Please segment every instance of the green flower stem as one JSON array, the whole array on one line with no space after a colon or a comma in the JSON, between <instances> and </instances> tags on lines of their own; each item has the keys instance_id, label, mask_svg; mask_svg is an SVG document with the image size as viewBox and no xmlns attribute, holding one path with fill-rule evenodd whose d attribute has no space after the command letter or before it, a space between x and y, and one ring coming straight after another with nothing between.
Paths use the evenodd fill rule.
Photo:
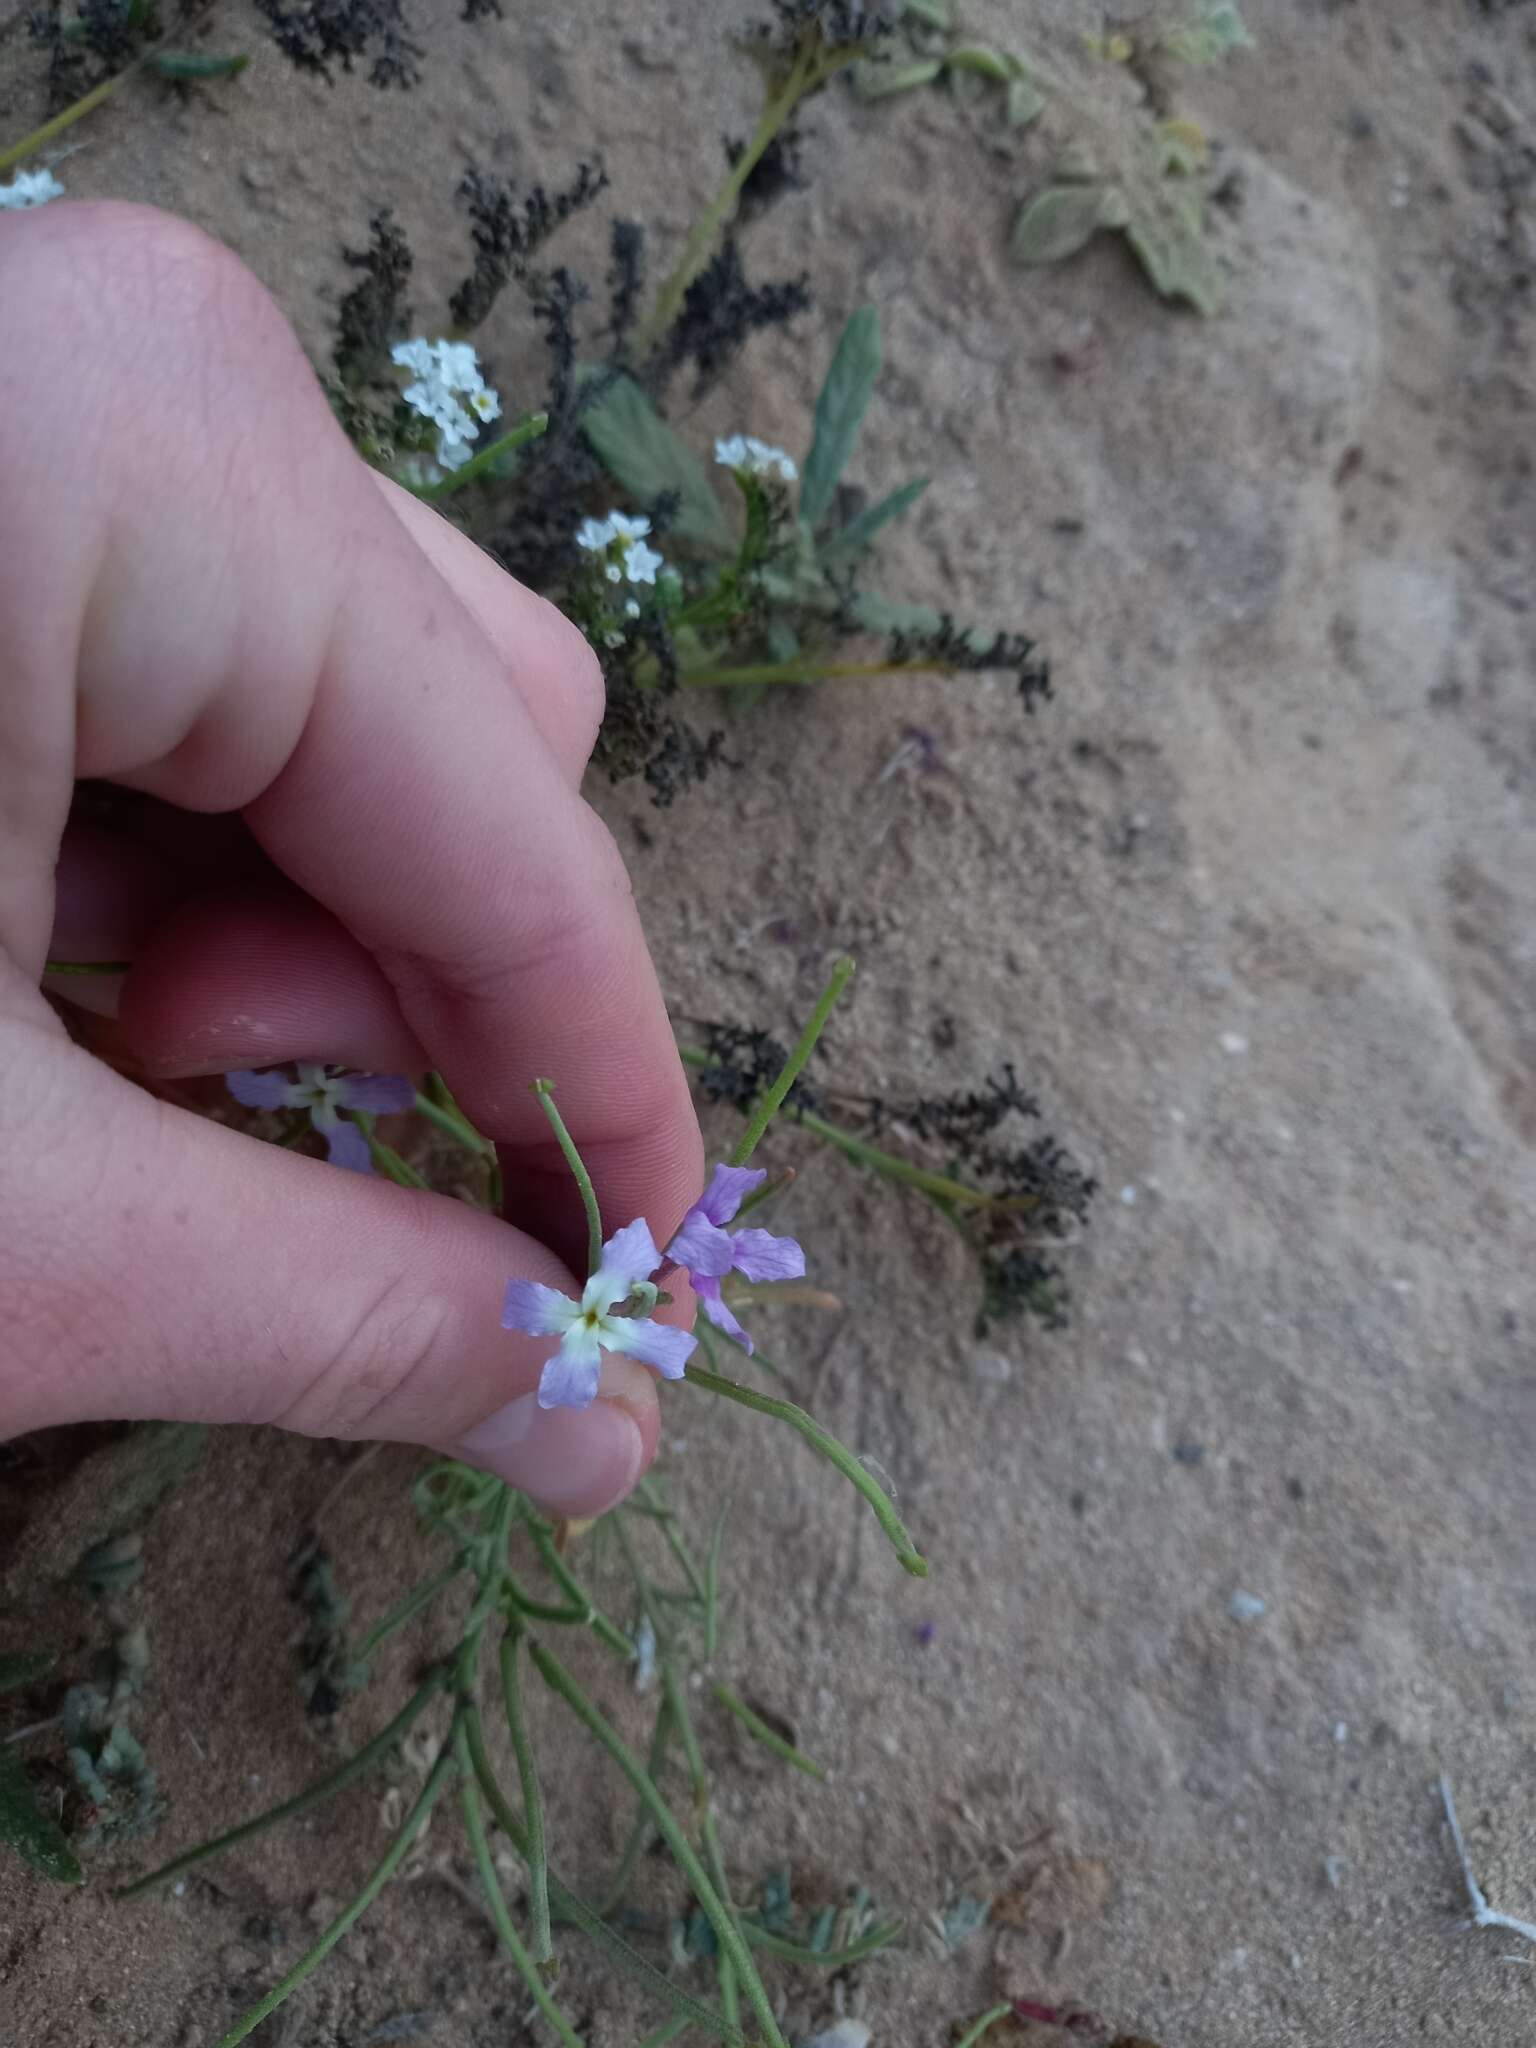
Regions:
<instances>
[{"instance_id":1,"label":"green flower stem","mask_svg":"<svg viewBox=\"0 0 1536 2048\"><path fill-rule=\"evenodd\" d=\"M593 1183L571 1136L553 1100L553 1083L540 1078L533 1083L534 1091L552 1127L558 1144L580 1190L588 1227L589 1274L595 1272L600 1264L603 1240L601 1216Z\"/></svg>"},{"instance_id":2,"label":"green flower stem","mask_svg":"<svg viewBox=\"0 0 1536 2048\"><path fill-rule=\"evenodd\" d=\"M746 1131L731 1154L729 1164L739 1168L746 1164L812 1053L836 1004L854 971L854 962L844 955L835 962L829 979L804 1030L779 1075L765 1092L750 1120Z\"/></svg>"},{"instance_id":3,"label":"green flower stem","mask_svg":"<svg viewBox=\"0 0 1536 2048\"><path fill-rule=\"evenodd\" d=\"M739 2024L739 2004L737 1979L734 1966L729 1956L722 1951L717 1958L717 1973L722 1999L722 2006L728 2020L733 2024Z\"/></svg>"},{"instance_id":4,"label":"green flower stem","mask_svg":"<svg viewBox=\"0 0 1536 2048\"><path fill-rule=\"evenodd\" d=\"M552 1624L586 1626L592 1617L586 1604L570 1603L559 1605L537 1601L527 1595L521 1585L509 1571L505 1576L503 1585L504 1605L510 1614L514 1612L521 1619L546 1621Z\"/></svg>"},{"instance_id":5,"label":"green flower stem","mask_svg":"<svg viewBox=\"0 0 1536 2048\"><path fill-rule=\"evenodd\" d=\"M561 1558L548 1525L530 1516L528 1522L530 1536L545 1568L573 1604L579 1606L599 1639L628 1662L634 1658L634 1646L629 1637L601 1612Z\"/></svg>"},{"instance_id":6,"label":"green flower stem","mask_svg":"<svg viewBox=\"0 0 1536 2048\"><path fill-rule=\"evenodd\" d=\"M364 1662L392 1635L405 1625L459 1577L465 1568L466 1558L461 1552L452 1562L433 1578L418 1586L390 1611L369 1631L355 1651L356 1662Z\"/></svg>"},{"instance_id":7,"label":"green flower stem","mask_svg":"<svg viewBox=\"0 0 1536 2048\"><path fill-rule=\"evenodd\" d=\"M638 2048L665 2048L680 2037L693 2022L687 2014L681 2014L665 2022L658 2028L645 2036Z\"/></svg>"},{"instance_id":8,"label":"green flower stem","mask_svg":"<svg viewBox=\"0 0 1536 2048\"><path fill-rule=\"evenodd\" d=\"M815 33L804 38L782 88L766 102L755 129L720 188L690 232L677 265L662 287L654 307L639 327L632 346L636 360L643 361L672 328L688 290L709 261L718 236L732 216L748 178L801 101L857 55L857 50L826 46Z\"/></svg>"},{"instance_id":9,"label":"green flower stem","mask_svg":"<svg viewBox=\"0 0 1536 2048\"><path fill-rule=\"evenodd\" d=\"M542 1964L553 1958L544 1813L537 1771L523 1711L518 1665L521 1633L509 1631L499 1644L499 1659L504 1705L520 1780L527 1847L524 1855L530 1870L530 1907L533 1925L535 1959Z\"/></svg>"},{"instance_id":10,"label":"green flower stem","mask_svg":"<svg viewBox=\"0 0 1536 2048\"><path fill-rule=\"evenodd\" d=\"M638 1804L631 1830L613 1877L603 1898L602 1909L605 1914L613 1913L622 1902L635 1867L654 1836L654 1826L648 1805L642 1799ZM657 1710L646 1767L648 1778L659 1785L672 1733L672 1717L669 1699L664 1695Z\"/></svg>"},{"instance_id":11,"label":"green flower stem","mask_svg":"<svg viewBox=\"0 0 1536 2048\"><path fill-rule=\"evenodd\" d=\"M739 1928L668 1805L638 1759L546 1647L534 1641L529 1647L536 1669L612 1759L646 1804L712 1927L719 1947L730 1957L770 2048L787 2048Z\"/></svg>"},{"instance_id":12,"label":"green flower stem","mask_svg":"<svg viewBox=\"0 0 1536 2048\"><path fill-rule=\"evenodd\" d=\"M956 2043L956 2048L974 2048L998 2021L1009 2016L1013 2009L1010 2004L1005 2003L996 2006L983 2015Z\"/></svg>"},{"instance_id":13,"label":"green flower stem","mask_svg":"<svg viewBox=\"0 0 1536 2048\"><path fill-rule=\"evenodd\" d=\"M960 673L951 666L931 659L905 662L822 662L810 657L781 662L726 666L703 666L679 671L676 680L679 687L753 688L779 684L805 686L831 681L905 675L938 675Z\"/></svg>"},{"instance_id":14,"label":"green flower stem","mask_svg":"<svg viewBox=\"0 0 1536 2048\"><path fill-rule=\"evenodd\" d=\"M726 2040L734 2048L745 2048L743 2037L710 2008L681 1991L674 1982L606 1924L603 1918L551 1870L548 1876L551 1904L555 1917L578 1928L620 1968L644 1984L693 2023ZM499 1826L526 1861L526 1837L491 1769L478 1708L472 1702L460 1708L474 1775Z\"/></svg>"},{"instance_id":15,"label":"green flower stem","mask_svg":"<svg viewBox=\"0 0 1536 2048\"><path fill-rule=\"evenodd\" d=\"M415 497L429 503L439 502L492 469L502 457L541 437L548 428L548 413L532 412L526 414L508 431L479 451L457 470L452 471L432 485L400 485Z\"/></svg>"},{"instance_id":16,"label":"green flower stem","mask_svg":"<svg viewBox=\"0 0 1536 2048\"><path fill-rule=\"evenodd\" d=\"M720 1395L759 1413L770 1415L795 1428L818 1453L827 1458L855 1487L866 1500L892 1544L904 1569L912 1576L926 1578L930 1567L914 1546L889 1497L855 1456L806 1412L795 1404L767 1395L690 1363L683 1383Z\"/></svg>"},{"instance_id":17,"label":"green flower stem","mask_svg":"<svg viewBox=\"0 0 1536 2048\"><path fill-rule=\"evenodd\" d=\"M127 1900L176 1877L196 1865L281 1822L291 1819L334 1796L372 1767L407 1732L446 1682L447 1671L439 1668L418 1689L407 1704L374 1738L336 1770L289 1800L188 1851L145 1876L117 1889L116 1896Z\"/></svg>"},{"instance_id":18,"label":"green flower stem","mask_svg":"<svg viewBox=\"0 0 1536 2048\"><path fill-rule=\"evenodd\" d=\"M790 1962L802 1965L835 1969L849 1966L895 1943L900 1937L900 1929L889 1925L877 1927L868 1934L840 1949L817 1949L790 1942L749 1920L743 1920L742 1931L751 1946Z\"/></svg>"},{"instance_id":19,"label":"green flower stem","mask_svg":"<svg viewBox=\"0 0 1536 2048\"><path fill-rule=\"evenodd\" d=\"M77 962L47 960L44 967L44 974L50 976L84 976L119 975L127 972L132 963L125 961Z\"/></svg>"},{"instance_id":20,"label":"green flower stem","mask_svg":"<svg viewBox=\"0 0 1536 2048\"><path fill-rule=\"evenodd\" d=\"M522 1941L511 1919L491 1855L466 1733L462 1720L455 1723L454 1752L460 1775L461 1803L472 1852L497 1934L523 1978L531 1996L566 2048L584 2048L580 2037L553 2000L534 1957ZM545 1940L548 1940L546 1896Z\"/></svg>"},{"instance_id":21,"label":"green flower stem","mask_svg":"<svg viewBox=\"0 0 1536 2048\"><path fill-rule=\"evenodd\" d=\"M487 1157L494 1153L494 1144L475 1130L456 1108L443 1104L424 1092L418 1091L414 1105L417 1113L436 1125L469 1149L481 1156Z\"/></svg>"},{"instance_id":22,"label":"green flower stem","mask_svg":"<svg viewBox=\"0 0 1536 2048\"><path fill-rule=\"evenodd\" d=\"M354 1111L351 1115L353 1120L364 1134L374 1166L397 1185L418 1190L429 1190L430 1184L391 1147L378 1138L375 1133L376 1118L372 1112Z\"/></svg>"},{"instance_id":23,"label":"green flower stem","mask_svg":"<svg viewBox=\"0 0 1536 2048\"><path fill-rule=\"evenodd\" d=\"M111 97L134 76L146 68L154 52L143 53L120 72L103 81L9 149L0 153L0 174L5 173L48 144Z\"/></svg>"},{"instance_id":24,"label":"green flower stem","mask_svg":"<svg viewBox=\"0 0 1536 2048\"><path fill-rule=\"evenodd\" d=\"M790 1766L817 1780L823 1780L826 1775L824 1768L810 1759L779 1735L751 1707L726 1685L717 1681L710 1684L714 1697L733 1714L761 1745Z\"/></svg>"},{"instance_id":25,"label":"green flower stem","mask_svg":"<svg viewBox=\"0 0 1536 2048\"><path fill-rule=\"evenodd\" d=\"M992 1209L1001 1213L1025 1213L1039 1204L1036 1196L1000 1197L938 1173L920 1168L854 1136L814 1112L799 1112L798 1123L833 1145L853 1161L867 1165L892 1180L908 1185L940 1200L967 1207Z\"/></svg>"},{"instance_id":26,"label":"green flower stem","mask_svg":"<svg viewBox=\"0 0 1536 2048\"><path fill-rule=\"evenodd\" d=\"M640 1501L630 1504L653 1515L660 1525L664 1538L685 1575L693 1598L703 1604L707 1597L706 1583L676 1527L676 1516L660 1501L659 1490L654 1480L646 1477L639 1482Z\"/></svg>"},{"instance_id":27,"label":"green flower stem","mask_svg":"<svg viewBox=\"0 0 1536 2048\"><path fill-rule=\"evenodd\" d=\"M234 2048L313 1973L368 1909L401 1864L422 1829L455 1768L455 1754L446 1748L438 1759L395 1840L360 1891L286 1975L222 2037L216 2048Z\"/></svg>"},{"instance_id":28,"label":"green flower stem","mask_svg":"<svg viewBox=\"0 0 1536 2048\"><path fill-rule=\"evenodd\" d=\"M704 1608L704 1655L706 1663L712 1663L717 1648L719 1606L719 1566L725 1526L729 1505L728 1501L722 1503L713 1526L706 1562Z\"/></svg>"}]
</instances>

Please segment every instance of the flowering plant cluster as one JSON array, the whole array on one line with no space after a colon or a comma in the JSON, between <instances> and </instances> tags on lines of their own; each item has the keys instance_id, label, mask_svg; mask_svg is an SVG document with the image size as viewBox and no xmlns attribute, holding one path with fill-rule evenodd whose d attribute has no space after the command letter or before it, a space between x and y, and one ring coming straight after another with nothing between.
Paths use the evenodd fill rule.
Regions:
<instances>
[{"instance_id":1,"label":"flowering plant cluster","mask_svg":"<svg viewBox=\"0 0 1536 2048\"><path fill-rule=\"evenodd\" d=\"M431 342L421 336L394 346L390 357L396 365L413 373L415 379L401 393L403 403L437 429L435 460L445 470L456 470L468 462L481 425L497 420L501 411L499 395L485 384L472 345L443 339Z\"/></svg>"}]
</instances>

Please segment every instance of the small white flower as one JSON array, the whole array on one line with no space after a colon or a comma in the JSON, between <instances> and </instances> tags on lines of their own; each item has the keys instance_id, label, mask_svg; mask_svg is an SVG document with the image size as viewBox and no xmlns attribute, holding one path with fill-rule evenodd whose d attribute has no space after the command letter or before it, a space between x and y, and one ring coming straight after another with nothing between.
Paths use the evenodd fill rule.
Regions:
<instances>
[{"instance_id":1,"label":"small white flower","mask_svg":"<svg viewBox=\"0 0 1536 2048\"><path fill-rule=\"evenodd\" d=\"M64 195L64 188L49 170L41 170L36 172L18 171L9 185L0 185L0 209L11 210L34 208Z\"/></svg>"},{"instance_id":2,"label":"small white flower","mask_svg":"<svg viewBox=\"0 0 1536 2048\"><path fill-rule=\"evenodd\" d=\"M646 545L643 536L650 532L650 520L643 515L631 516L615 510L602 521L589 517L580 524L575 535L578 546L589 552L606 554L618 543L623 543L619 560L606 562L605 575L609 582L654 583L657 570L664 566L664 559L660 553Z\"/></svg>"},{"instance_id":3,"label":"small white flower","mask_svg":"<svg viewBox=\"0 0 1536 2048\"><path fill-rule=\"evenodd\" d=\"M632 598L626 601L624 608L626 615L632 618L640 617L641 608L639 602Z\"/></svg>"},{"instance_id":4,"label":"small white flower","mask_svg":"<svg viewBox=\"0 0 1536 2048\"><path fill-rule=\"evenodd\" d=\"M753 436L738 434L726 439L716 440L715 459L718 465L760 476L775 476L786 483L795 481L798 473L796 464L786 452Z\"/></svg>"},{"instance_id":5,"label":"small white flower","mask_svg":"<svg viewBox=\"0 0 1536 2048\"><path fill-rule=\"evenodd\" d=\"M481 423L497 419L502 411L498 393L484 384L473 346L441 338L434 342L419 336L393 346L392 361L415 374L415 380L402 391L403 402L438 428L437 460L445 469L456 470L469 460Z\"/></svg>"},{"instance_id":6,"label":"small white flower","mask_svg":"<svg viewBox=\"0 0 1536 2048\"><path fill-rule=\"evenodd\" d=\"M626 547L623 560L624 573L631 583L641 583L654 584L657 570L664 566L664 557L641 540L635 540Z\"/></svg>"}]
</instances>

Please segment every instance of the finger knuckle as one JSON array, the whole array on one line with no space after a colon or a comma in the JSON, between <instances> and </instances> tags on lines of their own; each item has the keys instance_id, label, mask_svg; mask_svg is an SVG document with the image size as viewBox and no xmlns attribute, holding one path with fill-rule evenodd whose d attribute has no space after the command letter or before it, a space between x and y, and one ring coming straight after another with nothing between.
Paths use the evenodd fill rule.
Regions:
<instances>
[{"instance_id":1,"label":"finger knuckle","mask_svg":"<svg viewBox=\"0 0 1536 2048\"><path fill-rule=\"evenodd\" d=\"M274 1421L308 1435L354 1438L380 1433L392 1437L430 1434L432 1399L428 1383L445 1356L453 1315L449 1302L397 1279L340 1318L340 1327L322 1348L304 1392Z\"/></svg>"}]
</instances>

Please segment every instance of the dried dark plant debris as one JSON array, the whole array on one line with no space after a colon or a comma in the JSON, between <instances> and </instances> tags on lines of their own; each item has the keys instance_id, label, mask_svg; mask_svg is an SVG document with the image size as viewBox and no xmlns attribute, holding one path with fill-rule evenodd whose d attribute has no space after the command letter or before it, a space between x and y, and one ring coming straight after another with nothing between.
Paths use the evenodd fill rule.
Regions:
<instances>
[{"instance_id":1,"label":"dried dark plant debris","mask_svg":"<svg viewBox=\"0 0 1536 2048\"><path fill-rule=\"evenodd\" d=\"M755 286L746 279L736 238L728 237L711 261L687 289L680 312L661 349L646 368L647 381L663 385L677 369L691 362L697 371L692 395L700 396L757 332L783 325L812 306L807 274Z\"/></svg>"},{"instance_id":2,"label":"dried dark plant debris","mask_svg":"<svg viewBox=\"0 0 1536 2048\"><path fill-rule=\"evenodd\" d=\"M384 207L369 220L369 245L363 250L343 249L343 260L349 268L363 273L359 283L343 297L338 312L332 363L343 380L377 372L387 360L390 346L408 330L411 310L406 294L414 264L412 252L390 209Z\"/></svg>"},{"instance_id":3,"label":"dried dark plant debris","mask_svg":"<svg viewBox=\"0 0 1536 2048\"><path fill-rule=\"evenodd\" d=\"M896 628L890 639L890 659L893 665L921 666L963 672L1012 671L1016 677L1019 694L1027 713L1052 696L1049 663L1037 655L1036 643L1024 634L1001 631L992 634L962 625L949 613L942 613L935 627Z\"/></svg>"},{"instance_id":4,"label":"dried dark plant debris","mask_svg":"<svg viewBox=\"0 0 1536 2048\"><path fill-rule=\"evenodd\" d=\"M337 1585L329 1554L313 1534L306 1537L289 1561L293 1597L305 1613L305 1628L300 1647L300 1692L310 1713L325 1718L338 1712L347 1694L360 1687L367 1671L352 1656L348 1642L349 1604Z\"/></svg>"},{"instance_id":5,"label":"dried dark plant debris","mask_svg":"<svg viewBox=\"0 0 1536 2048\"><path fill-rule=\"evenodd\" d=\"M774 136L750 171L739 195L739 220L749 221L791 192L805 189L808 183L801 164L805 136L792 122ZM745 138L722 137L727 162L734 168L748 146Z\"/></svg>"},{"instance_id":6,"label":"dried dark plant debris","mask_svg":"<svg viewBox=\"0 0 1536 2048\"><path fill-rule=\"evenodd\" d=\"M786 1065L787 1049L766 1031L729 1022L710 1022L701 1026L708 1062L698 1070L698 1083L707 1100L727 1104L746 1116ZM795 1083L786 1099L785 1113L818 1113L823 1106L821 1093L803 1074Z\"/></svg>"},{"instance_id":7,"label":"dried dark plant debris","mask_svg":"<svg viewBox=\"0 0 1536 2048\"><path fill-rule=\"evenodd\" d=\"M350 73L357 61L371 57L368 79L375 87L408 90L418 82L424 49L412 37L402 0L299 0L299 4L287 5L284 0L256 0L257 7L271 28L273 41L297 68L323 77L328 84L334 84L333 63Z\"/></svg>"},{"instance_id":8,"label":"dried dark plant debris","mask_svg":"<svg viewBox=\"0 0 1536 2048\"><path fill-rule=\"evenodd\" d=\"M30 41L48 49L47 92L50 111L60 111L133 60L143 47L161 35L161 23L151 0L82 0L74 15L66 17L60 0L49 0L46 5L31 10L25 17Z\"/></svg>"},{"instance_id":9,"label":"dried dark plant debris","mask_svg":"<svg viewBox=\"0 0 1536 2048\"><path fill-rule=\"evenodd\" d=\"M533 257L544 242L574 213L590 205L609 185L602 165L580 164L569 186L553 191L538 183L521 192L514 180L491 177L471 162L458 189L469 216L475 257L472 271L449 298L450 310L458 327L471 330L484 320L509 282L528 280Z\"/></svg>"}]
</instances>

